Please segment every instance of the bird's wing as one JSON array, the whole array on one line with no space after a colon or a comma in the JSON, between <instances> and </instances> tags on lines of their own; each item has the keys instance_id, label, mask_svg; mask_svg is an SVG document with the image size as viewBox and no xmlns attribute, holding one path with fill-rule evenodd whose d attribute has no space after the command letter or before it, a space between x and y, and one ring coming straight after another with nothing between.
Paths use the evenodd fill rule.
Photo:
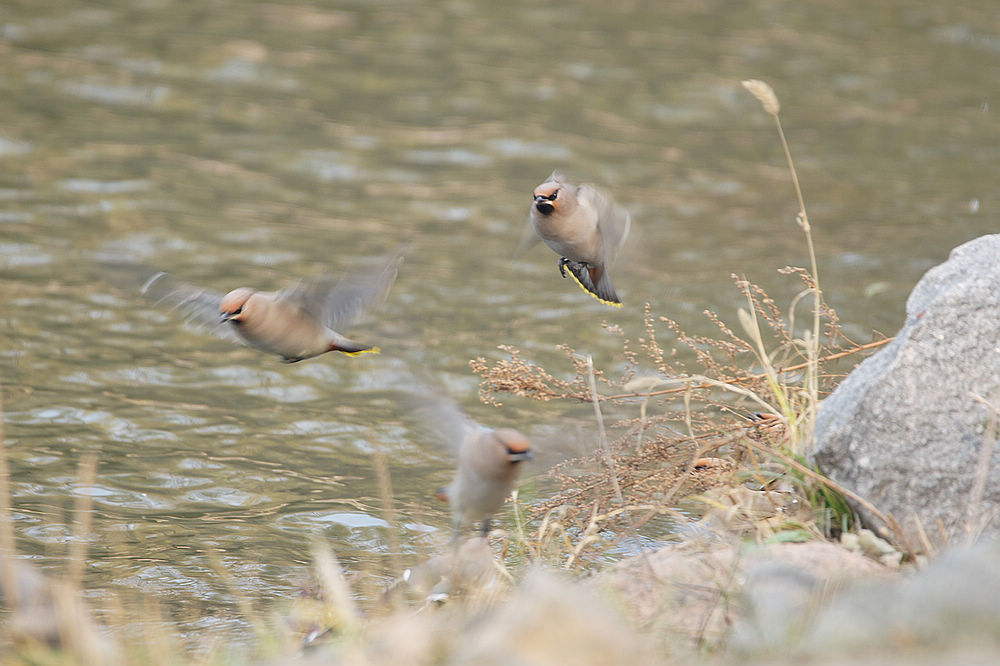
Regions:
<instances>
[{"instance_id":1,"label":"bird's wing","mask_svg":"<svg viewBox=\"0 0 1000 666\"><path fill-rule=\"evenodd\" d=\"M463 443L472 436L484 430L484 428L466 415L452 399L434 388L423 386L416 390L406 391L403 401L421 426L432 434L440 443L457 455Z\"/></svg>"},{"instance_id":2,"label":"bird's wing","mask_svg":"<svg viewBox=\"0 0 1000 666\"><path fill-rule=\"evenodd\" d=\"M598 216L598 227L601 233L605 251L605 260L611 263L621 249L627 238L631 224L631 217L627 210L617 204L609 193L602 189L592 185L580 185L578 196L588 199Z\"/></svg>"},{"instance_id":3,"label":"bird's wing","mask_svg":"<svg viewBox=\"0 0 1000 666\"><path fill-rule=\"evenodd\" d=\"M519 259L542 240L535 230L529 214L523 226L520 240L512 256L515 259Z\"/></svg>"},{"instance_id":4,"label":"bird's wing","mask_svg":"<svg viewBox=\"0 0 1000 666\"><path fill-rule=\"evenodd\" d=\"M398 252L375 269L354 272L339 278L327 276L303 280L279 292L279 296L296 304L330 329L342 331L358 323L366 313L384 302L397 276L399 266L403 258L402 253Z\"/></svg>"},{"instance_id":5,"label":"bird's wing","mask_svg":"<svg viewBox=\"0 0 1000 666\"><path fill-rule=\"evenodd\" d=\"M157 305L169 307L181 314L186 322L205 332L230 341L243 343L230 326L221 321L219 307L224 294L180 280L165 272L155 272L149 271L149 275L141 283L140 292Z\"/></svg>"}]
</instances>

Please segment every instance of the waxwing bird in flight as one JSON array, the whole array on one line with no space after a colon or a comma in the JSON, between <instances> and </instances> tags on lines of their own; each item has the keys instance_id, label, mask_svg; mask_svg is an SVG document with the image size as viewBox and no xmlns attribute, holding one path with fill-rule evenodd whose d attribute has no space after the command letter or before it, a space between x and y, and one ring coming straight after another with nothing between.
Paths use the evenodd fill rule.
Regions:
<instances>
[{"instance_id":1,"label":"waxwing bird in flight","mask_svg":"<svg viewBox=\"0 0 1000 666\"><path fill-rule=\"evenodd\" d=\"M511 428L490 429L477 423L465 415L454 402L443 396L432 393L428 390L418 396L414 394L410 396L410 402L432 432L441 439L443 444L456 452L457 468L451 484L437 492L438 498L447 501L451 507L456 540L460 537L461 531L471 523L481 521L481 536L489 533L492 515L498 512L513 489L524 461L531 460L533 456L530 443L524 435Z\"/></svg>"},{"instance_id":2,"label":"waxwing bird in flight","mask_svg":"<svg viewBox=\"0 0 1000 666\"><path fill-rule=\"evenodd\" d=\"M548 179L534 189L529 221L536 235L560 256L558 266L561 274L566 278L567 271L584 290L605 304L620 307L622 302L611 283L608 268L627 238L631 223L630 214L612 199L611 195L602 189L590 184L574 185L555 171ZM529 236L520 243L523 250L538 239Z\"/></svg>"},{"instance_id":3,"label":"waxwing bird in flight","mask_svg":"<svg viewBox=\"0 0 1000 666\"><path fill-rule=\"evenodd\" d=\"M187 320L214 335L276 354L289 364L333 351L351 355L379 352L377 347L353 341L338 332L357 324L366 313L384 301L396 278L402 255L398 253L374 269L349 274L339 279L331 276L303 279L283 289L273 292L259 291L250 287L241 287L224 294L179 280L167 273L157 272L143 282L141 292L158 304L170 306Z\"/></svg>"}]
</instances>

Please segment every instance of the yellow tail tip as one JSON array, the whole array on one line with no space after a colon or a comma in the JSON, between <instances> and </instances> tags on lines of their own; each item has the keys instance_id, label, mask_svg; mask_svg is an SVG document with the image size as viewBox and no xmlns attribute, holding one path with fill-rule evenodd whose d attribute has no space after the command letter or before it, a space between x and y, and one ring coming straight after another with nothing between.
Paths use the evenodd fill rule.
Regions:
<instances>
[{"instance_id":1,"label":"yellow tail tip","mask_svg":"<svg viewBox=\"0 0 1000 666\"><path fill-rule=\"evenodd\" d=\"M586 293L603 304L618 308L622 308L622 303L620 302L610 301L602 298L586 287L578 277L571 271L567 271L577 285Z\"/></svg>"},{"instance_id":2,"label":"yellow tail tip","mask_svg":"<svg viewBox=\"0 0 1000 666\"><path fill-rule=\"evenodd\" d=\"M355 357L366 354L381 354L381 349L376 346L370 347L372 348L352 352L344 351L340 352L349 356Z\"/></svg>"}]
</instances>

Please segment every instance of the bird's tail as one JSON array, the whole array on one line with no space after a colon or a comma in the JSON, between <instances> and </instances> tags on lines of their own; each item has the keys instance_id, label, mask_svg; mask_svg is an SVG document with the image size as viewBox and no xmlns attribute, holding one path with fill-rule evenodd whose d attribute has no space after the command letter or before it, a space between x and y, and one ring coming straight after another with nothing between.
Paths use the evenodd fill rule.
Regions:
<instances>
[{"instance_id":1,"label":"bird's tail","mask_svg":"<svg viewBox=\"0 0 1000 666\"><path fill-rule=\"evenodd\" d=\"M381 349L376 346L369 346L358 349L335 349L332 351L337 351L349 356L359 356L365 354L381 354Z\"/></svg>"},{"instance_id":2,"label":"bird's tail","mask_svg":"<svg viewBox=\"0 0 1000 666\"><path fill-rule=\"evenodd\" d=\"M574 261L567 261L565 265L569 272L580 287L601 302L614 307L621 307L622 303L610 281L610 277L603 264L595 267L590 267L583 263Z\"/></svg>"},{"instance_id":3,"label":"bird's tail","mask_svg":"<svg viewBox=\"0 0 1000 666\"><path fill-rule=\"evenodd\" d=\"M336 351L351 356L358 356L364 354L377 354L381 352L380 348L376 346L360 344L342 336L338 336L330 341L329 351Z\"/></svg>"}]
</instances>

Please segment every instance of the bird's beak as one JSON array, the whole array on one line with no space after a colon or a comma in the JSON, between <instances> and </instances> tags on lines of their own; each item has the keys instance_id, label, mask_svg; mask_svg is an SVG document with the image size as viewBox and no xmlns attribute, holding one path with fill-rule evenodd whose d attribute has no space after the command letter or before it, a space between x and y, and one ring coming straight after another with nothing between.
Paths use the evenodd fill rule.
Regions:
<instances>
[{"instance_id":1,"label":"bird's beak","mask_svg":"<svg viewBox=\"0 0 1000 666\"><path fill-rule=\"evenodd\" d=\"M230 313L224 312L220 314L220 323L224 323L232 320L236 317L236 313Z\"/></svg>"},{"instance_id":2,"label":"bird's beak","mask_svg":"<svg viewBox=\"0 0 1000 666\"><path fill-rule=\"evenodd\" d=\"M541 213L545 215L551 214L555 209L555 207L550 199L543 196L537 196L534 200L536 209Z\"/></svg>"}]
</instances>

